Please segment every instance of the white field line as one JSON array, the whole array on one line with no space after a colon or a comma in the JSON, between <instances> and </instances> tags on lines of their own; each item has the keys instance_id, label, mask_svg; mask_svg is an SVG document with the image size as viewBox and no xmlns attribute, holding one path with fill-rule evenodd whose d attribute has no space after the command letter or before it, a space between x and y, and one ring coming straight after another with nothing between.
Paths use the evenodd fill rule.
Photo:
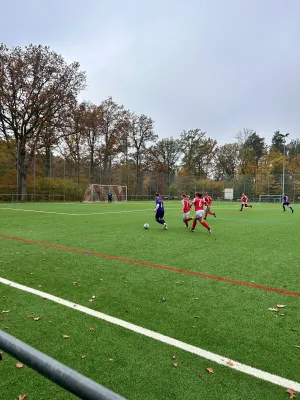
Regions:
<instances>
[{"instance_id":1,"label":"white field line","mask_svg":"<svg viewBox=\"0 0 300 400\"><path fill-rule=\"evenodd\" d=\"M0 210L6 211L12 211L31 212L36 213L51 214L58 215L79 216L85 216L100 215L111 214L128 213L143 212L152 211L155 209L133 210L111 211L102 212L84 213L76 213L58 212L41 210L25 209L9 207L0 207ZM181 215L181 207L170 207L166 209L166 214L168 211L174 211L174 210L178 211L178 214ZM218 207L217 210L221 209L224 210L234 210L234 208L230 207Z\"/></svg>"},{"instance_id":2,"label":"white field line","mask_svg":"<svg viewBox=\"0 0 300 400\"><path fill-rule=\"evenodd\" d=\"M297 392L300 392L300 383L266 372L238 362L189 344L150 330L128 322L71 302L44 292L19 284L0 277L0 282L8 286L36 295L72 309L76 310L97 318L139 334L180 349L199 356L221 365L226 366L233 369L255 377L262 380L281 386L285 388L290 388ZM229 362L234 365L228 365Z\"/></svg>"},{"instance_id":3,"label":"white field line","mask_svg":"<svg viewBox=\"0 0 300 400\"><path fill-rule=\"evenodd\" d=\"M50 214L60 215L77 216L82 216L101 215L110 214L129 213L149 211L151 210L135 210L115 211L100 212L90 213L77 213L57 212L47 211L41 210L23 209L9 208L5 207L1 208L0 206L0 210L16 211L27 212L39 213Z\"/></svg>"}]
</instances>

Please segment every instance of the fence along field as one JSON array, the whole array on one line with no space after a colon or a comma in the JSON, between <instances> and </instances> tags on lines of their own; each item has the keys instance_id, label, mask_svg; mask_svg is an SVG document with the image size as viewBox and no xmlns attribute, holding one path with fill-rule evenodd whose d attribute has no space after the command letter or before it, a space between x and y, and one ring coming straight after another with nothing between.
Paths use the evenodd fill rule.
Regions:
<instances>
[{"instance_id":1,"label":"fence along field","mask_svg":"<svg viewBox=\"0 0 300 400\"><path fill-rule=\"evenodd\" d=\"M96 167L93 173L92 182L88 166L82 165L77 176L73 163L69 163L59 158L53 157L51 164L51 177L45 177L42 160L36 158L28 168L27 175L27 193L25 201L81 201L87 188L91 184L127 186L127 200L148 200L153 198L154 193L158 191L163 195L172 197L179 196L182 191L193 195L197 191L207 191L215 200L223 200L225 188L234 188L234 199L240 198L242 192L246 193L251 200L259 200L259 196L282 195L282 175L261 174L240 176L222 181L217 181L192 175L157 173L149 171L144 171L139 174L138 178L135 170L129 166L116 167L104 173L100 168ZM18 197L18 182L16 165L0 163L0 201L15 201ZM285 174L285 190L292 202L298 202L300 197L300 174Z\"/></svg>"}]
</instances>

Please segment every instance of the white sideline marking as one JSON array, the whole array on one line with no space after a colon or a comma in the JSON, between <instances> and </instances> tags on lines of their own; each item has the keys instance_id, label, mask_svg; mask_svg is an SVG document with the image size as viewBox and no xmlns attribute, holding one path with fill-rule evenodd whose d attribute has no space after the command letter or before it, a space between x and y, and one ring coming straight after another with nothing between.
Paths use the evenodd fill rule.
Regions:
<instances>
[{"instance_id":1,"label":"white sideline marking","mask_svg":"<svg viewBox=\"0 0 300 400\"><path fill-rule=\"evenodd\" d=\"M4 207L0 207L0 210L18 211L27 212L41 213L48 214L62 215L77 216L82 216L101 215L110 214L129 213L139 212L146 211L150 211L148 210L135 210L115 211L100 212L90 213L76 213L56 212L40 210L22 209Z\"/></svg>"},{"instance_id":2,"label":"white sideline marking","mask_svg":"<svg viewBox=\"0 0 300 400\"><path fill-rule=\"evenodd\" d=\"M41 291L16 283L0 277L0 283L7 285L52 301L72 309L77 310L97 318L122 327L134 332L185 351L199 356L219 364L269 382L286 388L290 388L297 392L300 392L300 383L263 371L227 358L200 348L175 339L128 322L71 302ZM234 365L230 366L227 364L230 360Z\"/></svg>"},{"instance_id":3,"label":"white sideline marking","mask_svg":"<svg viewBox=\"0 0 300 400\"><path fill-rule=\"evenodd\" d=\"M129 213L140 212L153 211L153 209L135 210L110 211L103 212L83 213L72 213L62 212L46 211L42 210L24 209L9 207L0 207L0 210L16 211L27 212L39 213L48 214L60 215L77 216L84 216L101 215L110 214ZM174 210L178 211L178 214L181 215L181 207L169 207L166 209L166 213L168 213L168 211L174 211ZM214 209L221 210L219 209L226 210L235 210L231 207L219 207Z\"/></svg>"}]
</instances>

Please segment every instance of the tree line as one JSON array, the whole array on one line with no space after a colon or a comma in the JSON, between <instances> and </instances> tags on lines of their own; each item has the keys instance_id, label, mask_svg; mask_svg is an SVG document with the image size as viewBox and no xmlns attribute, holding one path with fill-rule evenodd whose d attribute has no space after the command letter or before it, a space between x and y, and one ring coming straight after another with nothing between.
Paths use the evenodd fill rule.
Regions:
<instances>
[{"instance_id":1,"label":"tree line","mask_svg":"<svg viewBox=\"0 0 300 400\"><path fill-rule=\"evenodd\" d=\"M286 136L278 130L274 132L271 145L267 145L264 138L252 129L243 129L238 134L233 133L234 140L230 143L220 145L205 132L198 128L185 130L180 133L174 131L174 137L160 139L156 133L153 118L144 114L138 115L116 102L110 97L97 104L78 101L78 94L86 88L86 74L77 62L67 63L62 56L53 51L48 47L36 45L9 48L2 44L0 48L0 162L4 163L8 160L14 160L17 166L19 193L27 195L27 173L34 158L40 155L44 161L44 177L50 177L52 158L65 160L73 165L77 183L80 179L80 168L83 163L89 166L90 181L93 182L96 168L106 172L123 165L130 166L135 172L135 190L138 194L143 171L162 172L168 174L192 175L198 178L221 181L256 173L277 174L282 173L283 154L286 154L286 173L300 174L300 138L286 143Z\"/></svg>"}]
</instances>

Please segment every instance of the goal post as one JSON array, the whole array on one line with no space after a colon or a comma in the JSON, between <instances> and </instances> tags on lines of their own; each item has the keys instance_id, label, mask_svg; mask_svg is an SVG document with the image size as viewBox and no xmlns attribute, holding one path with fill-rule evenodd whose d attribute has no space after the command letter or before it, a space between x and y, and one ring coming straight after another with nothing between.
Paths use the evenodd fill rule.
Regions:
<instances>
[{"instance_id":1,"label":"goal post","mask_svg":"<svg viewBox=\"0 0 300 400\"><path fill-rule=\"evenodd\" d=\"M259 195L259 202L264 202L281 203L282 201L282 195Z\"/></svg>"},{"instance_id":2,"label":"goal post","mask_svg":"<svg viewBox=\"0 0 300 400\"><path fill-rule=\"evenodd\" d=\"M106 185L94 184L90 184L86 190L83 198L83 202L108 202L108 193L112 193L112 201L115 202L123 201L127 202L127 186L115 185Z\"/></svg>"}]
</instances>

